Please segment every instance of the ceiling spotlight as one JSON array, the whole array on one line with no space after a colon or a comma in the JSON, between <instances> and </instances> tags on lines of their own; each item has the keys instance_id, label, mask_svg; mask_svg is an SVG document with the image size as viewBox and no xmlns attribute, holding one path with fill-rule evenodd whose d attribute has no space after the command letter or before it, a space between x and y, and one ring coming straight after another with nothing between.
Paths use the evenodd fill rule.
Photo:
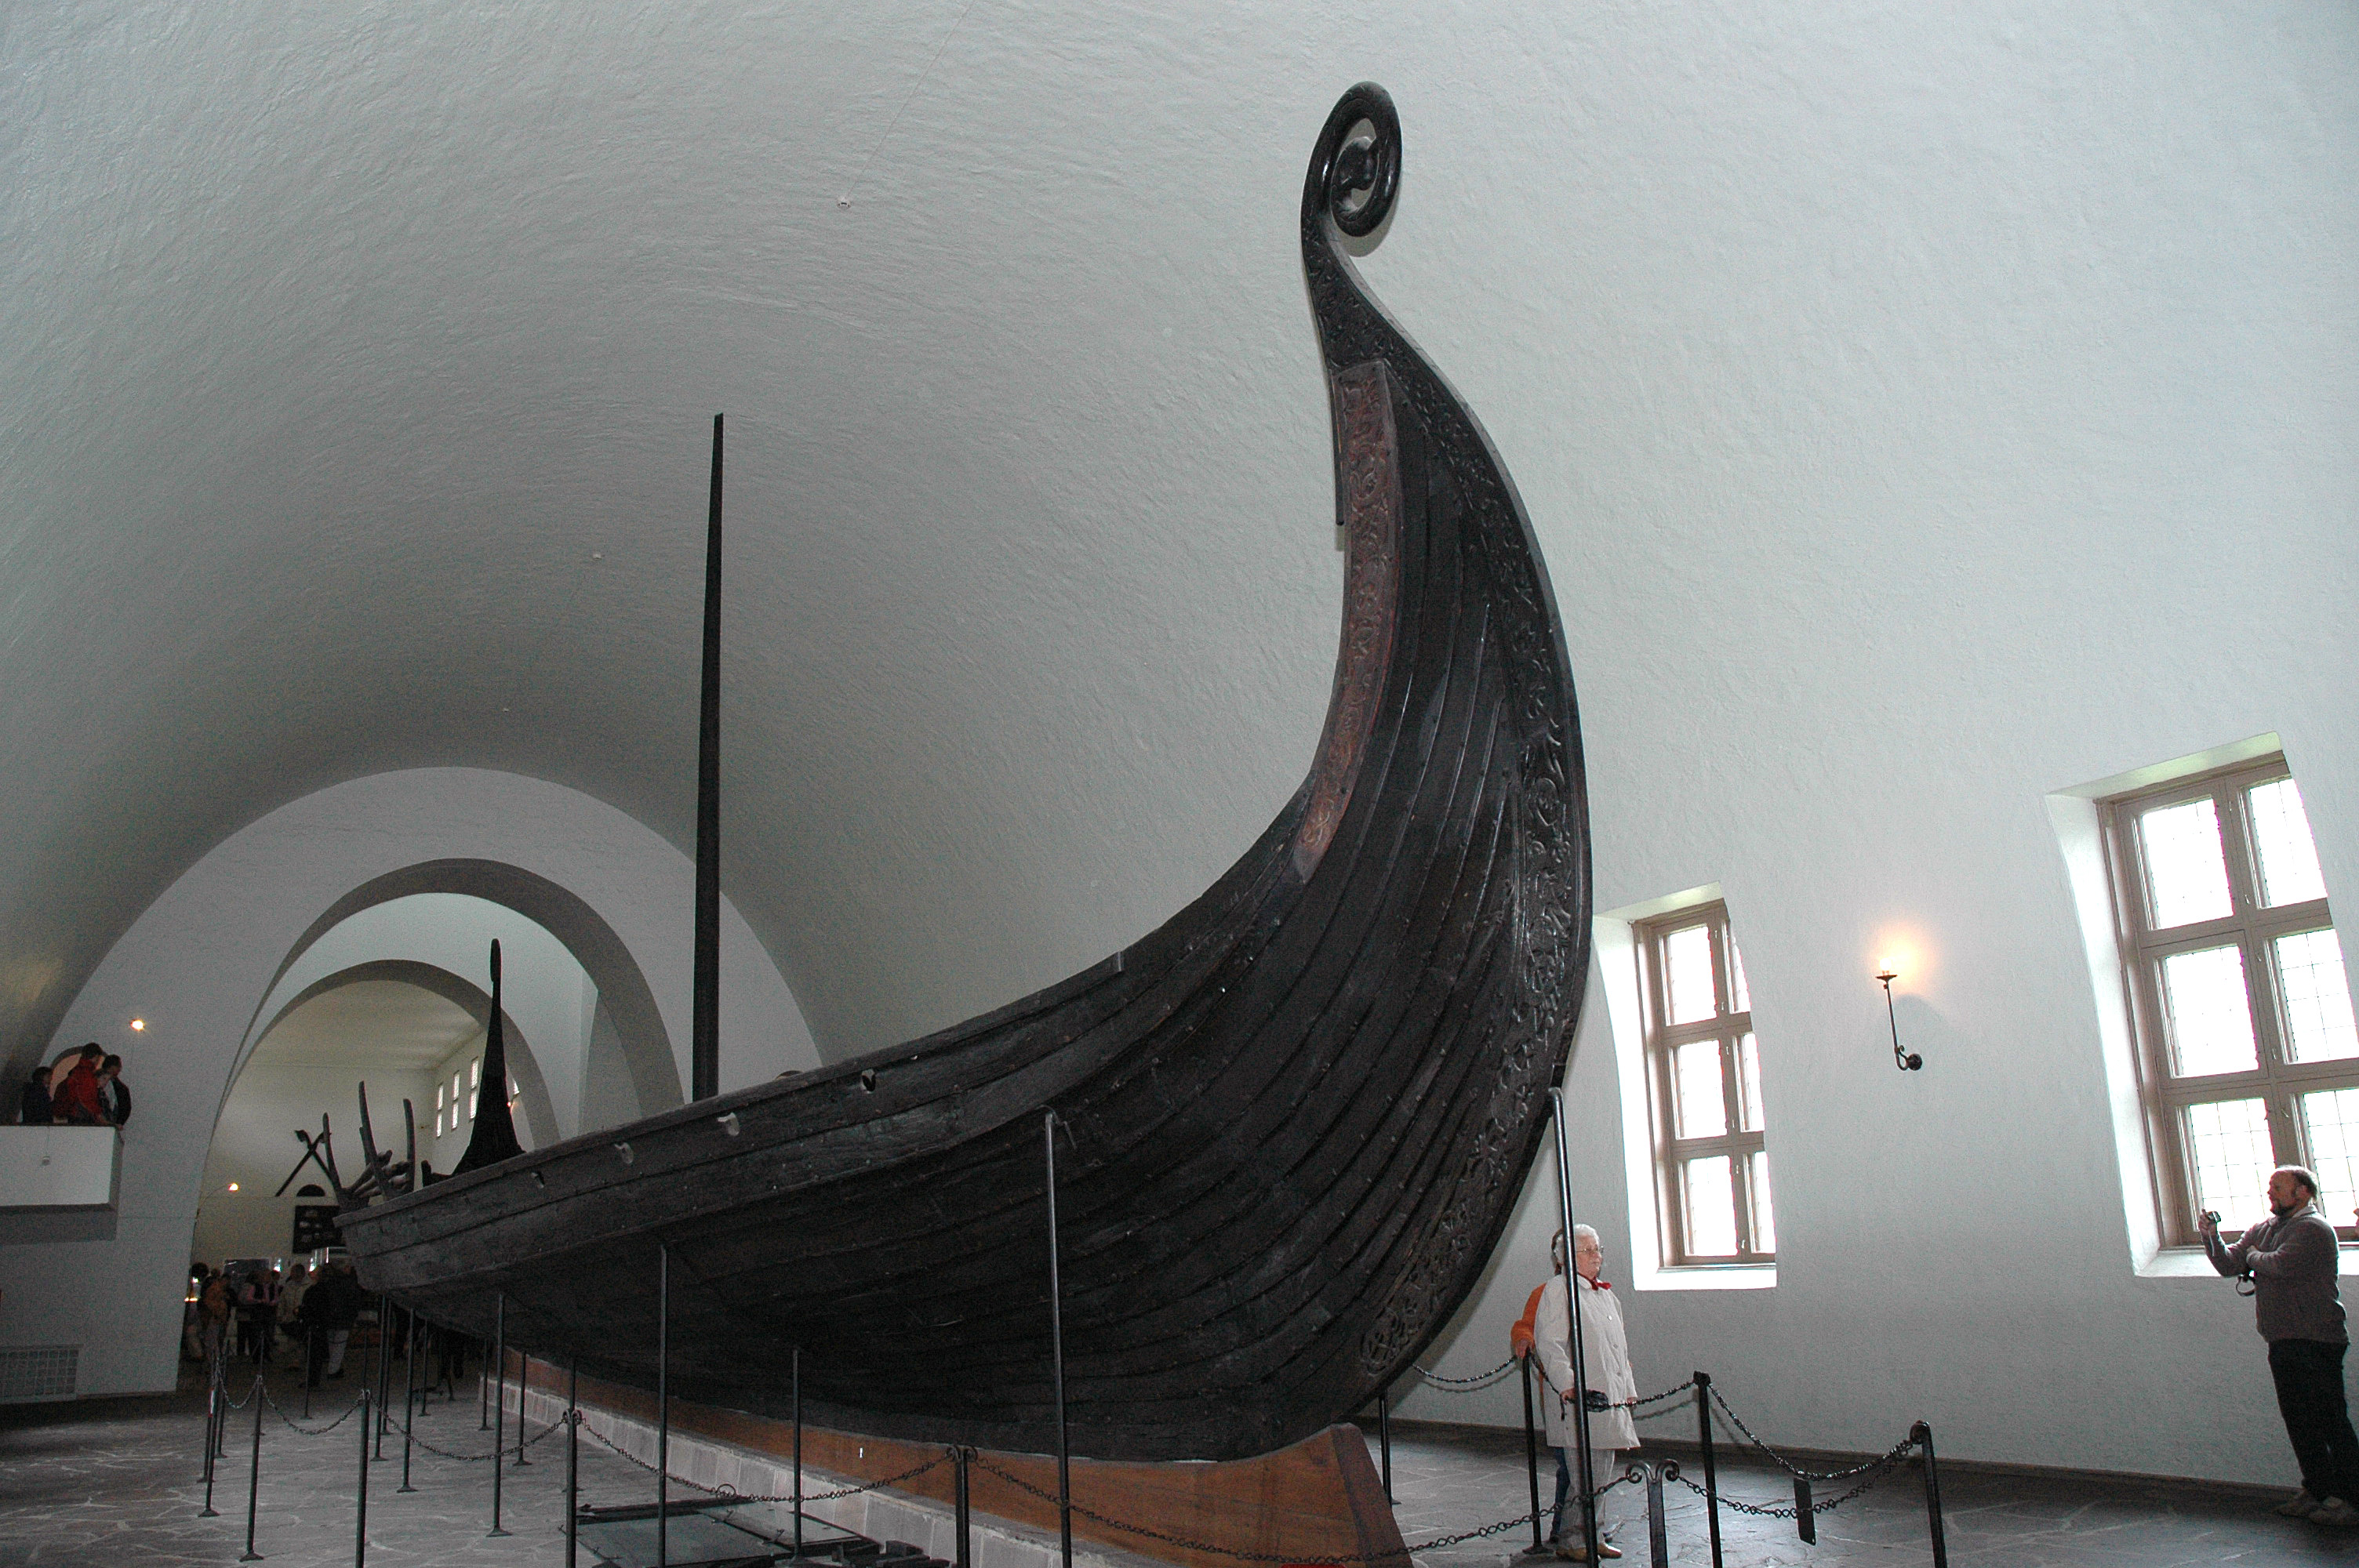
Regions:
<instances>
[{"instance_id":1,"label":"ceiling spotlight","mask_svg":"<svg viewBox=\"0 0 2359 1568\"><path fill-rule=\"evenodd\" d=\"M231 1193L237 1193L240 1189L240 1184L234 1181L227 1183L227 1191Z\"/></svg>"},{"instance_id":2,"label":"ceiling spotlight","mask_svg":"<svg viewBox=\"0 0 2359 1568\"><path fill-rule=\"evenodd\" d=\"M143 1032L145 1028L145 1022L143 1018L135 1018L130 1021L129 1027L135 1032Z\"/></svg>"}]
</instances>

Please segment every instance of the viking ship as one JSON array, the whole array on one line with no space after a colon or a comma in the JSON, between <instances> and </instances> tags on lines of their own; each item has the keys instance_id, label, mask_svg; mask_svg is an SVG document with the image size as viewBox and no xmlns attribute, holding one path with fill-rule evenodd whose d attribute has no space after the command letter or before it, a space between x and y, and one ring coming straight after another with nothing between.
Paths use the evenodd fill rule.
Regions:
<instances>
[{"instance_id":1,"label":"viking ship","mask_svg":"<svg viewBox=\"0 0 2359 1568\"><path fill-rule=\"evenodd\" d=\"M669 1279L662 1370L674 1396L781 1416L798 1387L807 1420L879 1436L1046 1452L1056 1435L1044 1117L1054 1127L1065 1389L1072 1453L1111 1459L1234 1458L1268 1453L1352 1415L1403 1374L1474 1288L1546 1132L1547 1092L1564 1066L1587 973L1590 885L1584 787L1568 654L1534 534L1502 463L1467 408L1372 297L1345 249L1381 226L1399 189L1401 131L1389 96L1365 82L1341 99L1318 138L1301 198L1300 248L1332 402L1337 508L1346 555L1341 647L1326 723L1308 778L1231 871L1156 931L1061 983L927 1038L522 1153L509 1145L430 1187L385 1179L341 1220L364 1283L434 1319L487 1336L500 1315L510 1347L650 1389L658 1379L658 1273Z\"/></svg>"}]
</instances>

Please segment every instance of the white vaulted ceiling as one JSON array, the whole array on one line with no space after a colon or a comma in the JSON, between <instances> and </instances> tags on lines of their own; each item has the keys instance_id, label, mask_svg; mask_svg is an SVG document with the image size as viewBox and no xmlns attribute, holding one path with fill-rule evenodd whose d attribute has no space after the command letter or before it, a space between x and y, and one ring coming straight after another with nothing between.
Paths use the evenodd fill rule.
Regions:
<instances>
[{"instance_id":1,"label":"white vaulted ceiling","mask_svg":"<svg viewBox=\"0 0 2359 1568\"><path fill-rule=\"evenodd\" d=\"M1222 870L1293 788L1321 725L1339 594L1322 391L1294 244L1302 160L1339 91L1371 77L1395 92L1408 146L1400 211L1364 271L1487 423L1529 504L1565 607L1603 806L1628 805L1630 741L1678 715L1666 776L1801 787L1858 733L1795 735L1797 687L1900 701L1908 733L1972 733L1979 703L2080 722L2017 665L1969 690L1981 647L2049 638L2054 669L2112 668L2112 626L2173 615L2207 639L2206 531L2293 519L2247 549L2347 585L2352 561L2316 552L2348 518L2354 303L2354 22L2346 7L1830 5L1155 6L931 0L861 5L92 3L0 13L0 1042L32 1049L115 935L180 871L244 822L328 783L402 766L467 763L559 781L691 841L697 627L709 417L730 416L724 838L729 893L778 959L830 1056L935 1027L1075 970L1157 923ZM2130 568L2169 557L2130 603L2091 589L2090 561Z\"/></svg>"}]
</instances>

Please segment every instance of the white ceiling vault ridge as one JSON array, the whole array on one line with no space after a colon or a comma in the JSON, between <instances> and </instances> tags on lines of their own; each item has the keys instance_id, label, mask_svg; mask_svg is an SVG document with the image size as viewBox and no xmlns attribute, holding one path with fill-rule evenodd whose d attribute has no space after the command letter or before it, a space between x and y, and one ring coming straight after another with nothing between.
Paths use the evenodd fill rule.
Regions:
<instances>
[{"instance_id":1,"label":"white ceiling vault ridge","mask_svg":"<svg viewBox=\"0 0 2359 1568\"><path fill-rule=\"evenodd\" d=\"M0 1040L14 1058L186 977L207 1072L223 1073L277 962L331 903L381 871L554 834L544 874L618 918L684 1052L703 509L711 416L729 416L722 877L752 987L766 968L832 1061L951 1023L1075 972L1154 927L1219 876L1297 786L1321 731L1341 608L1327 406L1296 247L1303 161L1336 95L1364 78L1392 92L1407 140L1397 210L1361 272L1480 417L1517 485L1552 576L1581 698L1602 909L1718 882L1744 949L1759 1030L1780 1243L1775 1290L1647 1295L1632 1339L1647 1387L1709 1368L1776 1441L1879 1450L1924 1412L1959 1456L2261 1480L2283 1466L2248 1319L2207 1282L2133 1276L2084 951L2046 795L2268 730L2285 738L2334 899L2359 900L2359 11L2349 5L1843 0L1112 5L1061 0L886 0L866 5L87 3L0 9ZM1650 1238L1626 1192L1608 1021L1593 1008L1574 1059L1577 1181L1615 1256ZM1547 1248L1543 1209L1527 1210L1443 1369L1492 1366ZM202 1136L166 1151L120 1240L171 1271ZM1891 1072L1873 942L1905 925L1932 959L1899 1014L1927 1069ZM81 1263L0 1248L0 1343L50 1343L31 1281ZM427 853L403 780L450 772L481 811ZM184 893L252 864L305 896L201 920ZM177 1311L149 1281L90 1307L124 1325Z\"/></svg>"},{"instance_id":2,"label":"white ceiling vault ridge","mask_svg":"<svg viewBox=\"0 0 2359 1568\"><path fill-rule=\"evenodd\" d=\"M2350 12L2289 5L2252 25L2200 5L1507 5L1339 8L977 5L896 0L872 5L91 4L0 16L0 674L9 744L0 758L0 1031L44 1034L101 953L174 876L242 823L335 780L420 764L503 768L576 787L689 844L706 421L732 416L723 807L726 882L837 1055L908 1038L1063 977L1154 925L1210 881L1299 783L1320 727L1339 598L1322 395L1292 233L1303 157L1338 90L1364 76L1392 89L1408 126L1405 197L1370 276L1491 428L1560 576L1583 696L1609 721L1697 685L1768 717L1789 669L1875 687L1954 668L1954 571L2020 559L2027 615L2070 624L2059 544L2133 560L2142 535L2318 508L2299 476L2350 432L2346 311L2359 284L2349 233ZM1913 656L1822 638L1871 592L1933 606ZM1641 670L1610 655L1677 624L1706 631Z\"/></svg>"}]
</instances>

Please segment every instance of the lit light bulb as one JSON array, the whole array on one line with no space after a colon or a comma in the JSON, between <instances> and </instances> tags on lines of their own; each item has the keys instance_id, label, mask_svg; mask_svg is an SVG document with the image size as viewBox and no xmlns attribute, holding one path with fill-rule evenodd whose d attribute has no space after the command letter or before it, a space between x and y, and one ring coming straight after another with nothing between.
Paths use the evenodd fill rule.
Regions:
<instances>
[{"instance_id":1,"label":"lit light bulb","mask_svg":"<svg viewBox=\"0 0 2359 1568\"><path fill-rule=\"evenodd\" d=\"M145 1026L145 1022L143 1018L134 1018L130 1022L129 1027L135 1032L144 1032Z\"/></svg>"},{"instance_id":2,"label":"lit light bulb","mask_svg":"<svg viewBox=\"0 0 2359 1568\"><path fill-rule=\"evenodd\" d=\"M227 1191L231 1193L237 1193L240 1189L240 1184L234 1181L227 1183Z\"/></svg>"}]
</instances>

